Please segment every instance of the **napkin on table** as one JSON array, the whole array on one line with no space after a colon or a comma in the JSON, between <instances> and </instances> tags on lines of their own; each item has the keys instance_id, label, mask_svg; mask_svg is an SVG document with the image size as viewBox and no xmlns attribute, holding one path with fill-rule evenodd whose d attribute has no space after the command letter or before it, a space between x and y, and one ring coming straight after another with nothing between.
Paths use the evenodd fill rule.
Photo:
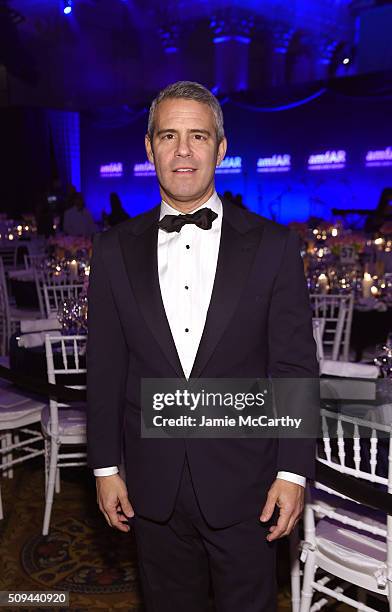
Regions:
<instances>
[{"instance_id":1,"label":"napkin on table","mask_svg":"<svg viewBox=\"0 0 392 612\"><path fill-rule=\"evenodd\" d=\"M355 363L342 361L336 361L324 359L320 363L320 374L342 377L355 378L363 378L374 379L379 377L379 370L378 366L359 363Z\"/></svg>"},{"instance_id":2,"label":"napkin on table","mask_svg":"<svg viewBox=\"0 0 392 612\"><path fill-rule=\"evenodd\" d=\"M19 337L18 342L18 346L25 348L30 348L44 345L45 341L45 335L48 334L52 336L58 336L59 334L58 332L53 330L52 332L48 331L32 333L25 334Z\"/></svg>"},{"instance_id":3,"label":"napkin on table","mask_svg":"<svg viewBox=\"0 0 392 612\"><path fill-rule=\"evenodd\" d=\"M50 330L61 329L61 325L56 316L52 317L32 320L32 319L21 320L21 333L36 332Z\"/></svg>"}]
</instances>

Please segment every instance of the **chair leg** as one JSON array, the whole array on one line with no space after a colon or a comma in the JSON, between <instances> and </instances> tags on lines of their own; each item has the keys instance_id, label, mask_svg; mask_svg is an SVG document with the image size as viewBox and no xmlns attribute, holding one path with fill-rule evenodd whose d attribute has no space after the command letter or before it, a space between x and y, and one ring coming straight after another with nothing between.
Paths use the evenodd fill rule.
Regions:
<instances>
[{"instance_id":1,"label":"chair leg","mask_svg":"<svg viewBox=\"0 0 392 612\"><path fill-rule=\"evenodd\" d=\"M0 482L0 520L3 520L4 516L3 509L2 501L1 488L1 480Z\"/></svg>"},{"instance_id":2,"label":"chair leg","mask_svg":"<svg viewBox=\"0 0 392 612\"><path fill-rule=\"evenodd\" d=\"M8 447L9 443L9 432L5 432L1 437L1 449L2 451L1 456L2 472L4 476L5 477L9 477L9 473L10 471L9 469L4 467L8 462L10 458L9 457L9 453L6 453L6 448Z\"/></svg>"},{"instance_id":3,"label":"chair leg","mask_svg":"<svg viewBox=\"0 0 392 612\"><path fill-rule=\"evenodd\" d=\"M316 570L315 555L313 551L308 551L305 563L303 581L301 596L300 612L309 612L311 605L313 594L312 581L313 583Z\"/></svg>"},{"instance_id":4,"label":"chair leg","mask_svg":"<svg viewBox=\"0 0 392 612\"><path fill-rule=\"evenodd\" d=\"M13 442L13 437L11 432L6 433L6 442L7 446L11 446ZM12 461L13 457L13 451L11 450L7 453L6 457L6 461L8 462ZM9 479L13 478L13 468L11 467L7 469L7 475Z\"/></svg>"},{"instance_id":5,"label":"chair leg","mask_svg":"<svg viewBox=\"0 0 392 612\"><path fill-rule=\"evenodd\" d=\"M10 443L18 444L20 441L20 437L18 433L16 433L13 437L11 433L10 436ZM12 466L9 470L9 474L8 476L9 478L13 478L13 468ZM13 457L12 452L14 451L11 451L9 459L12 460Z\"/></svg>"},{"instance_id":6,"label":"chair leg","mask_svg":"<svg viewBox=\"0 0 392 612\"><path fill-rule=\"evenodd\" d=\"M6 338L5 331L4 327L1 327L0 336L1 340L0 341L0 348L1 356L5 356L6 354Z\"/></svg>"},{"instance_id":7,"label":"chair leg","mask_svg":"<svg viewBox=\"0 0 392 612\"><path fill-rule=\"evenodd\" d=\"M45 497L46 495L48 483L49 470L50 460L50 442L49 440L45 438L44 445L44 455L45 463L44 467L45 471Z\"/></svg>"},{"instance_id":8,"label":"chair leg","mask_svg":"<svg viewBox=\"0 0 392 612\"><path fill-rule=\"evenodd\" d=\"M59 443L52 439L50 447L50 463L49 468L48 481L45 498L45 509L42 535L48 535L49 528L52 508L55 485L57 465L57 459L59 451L60 445Z\"/></svg>"},{"instance_id":9,"label":"chair leg","mask_svg":"<svg viewBox=\"0 0 392 612\"><path fill-rule=\"evenodd\" d=\"M0 435L0 444L1 452L4 448L5 450L6 442L6 435L5 433ZM5 454L2 452L1 453L1 464L2 466L5 465L6 459ZM2 471L2 475L6 476L5 470L3 468Z\"/></svg>"},{"instance_id":10,"label":"chair leg","mask_svg":"<svg viewBox=\"0 0 392 612\"><path fill-rule=\"evenodd\" d=\"M60 481L60 469L61 468L57 467L56 472L55 490L55 491L57 494L60 493L61 488Z\"/></svg>"},{"instance_id":11,"label":"chair leg","mask_svg":"<svg viewBox=\"0 0 392 612\"><path fill-rule=\"evenodd\" d=\"M300 604L300 577L301 573L300 571L299 548L300 541L299 534L299 527L297 525L289 536L291 578L291 590L292 612L299 612Z\"/></svg>"}]
</instances>

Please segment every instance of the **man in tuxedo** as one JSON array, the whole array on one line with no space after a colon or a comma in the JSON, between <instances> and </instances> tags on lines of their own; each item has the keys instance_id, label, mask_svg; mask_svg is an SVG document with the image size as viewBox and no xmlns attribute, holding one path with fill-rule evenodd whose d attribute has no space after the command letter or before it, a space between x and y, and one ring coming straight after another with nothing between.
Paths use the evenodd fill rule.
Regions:
<instances>
[{"instance_id":1,"label":"man in tuxedo","mask_svg":"<svg viewBox=\"0 0 392 612\"><path fill-rule=\"evenodd\" d=\"M178 82L162 90L151 106L145 142L148 158L155 167L162 200L160 205L95 237L89 287L88 384L88 460L96 475L97 501L109 525L124 532L134 529L146 607L149 612L207 612L210 580L217 610L221 612L269 612L276 609L276 540L290 533L303 511L305 480L314 476L315 454L314 441L289 439L212 439L190 438L154 439L141 437L141 380L151 378L206 378L317 377L318 371L309 304L298 239L289 229L219 199L214 186L214 172L226 153L222 111L216 98L205 87L193 82ZM126 483L117 472L124 451Z\"/></svg>"}]
</instances>

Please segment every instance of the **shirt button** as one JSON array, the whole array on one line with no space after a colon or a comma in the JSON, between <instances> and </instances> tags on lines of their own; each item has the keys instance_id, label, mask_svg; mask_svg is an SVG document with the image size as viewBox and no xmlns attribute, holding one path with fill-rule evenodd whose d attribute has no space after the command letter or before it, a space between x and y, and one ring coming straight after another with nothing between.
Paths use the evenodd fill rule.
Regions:
<instances>
[{"instance_id":1,"label":"shirt button","mask_svg":"<svg viewBox=\"0 0 392 612\"><path fill-rule=\"evenodd\" d=\"M190 245L186 245L186 249L190 249Z\"/></svg>"},{"instance_id":2,"label":"shirt button","mask_svg":"<svg viewBox=\"0 0 392 612\"><path fill-rule=\"evenodd\" d=\"M189 286L185 285L185 289L188 290L189 288Z\"/></svg>"},{"instance_id":3,"label":"shirt button","mask_svg":"<svg viewBox=\"0 0 392 612\"><path fill-rule=\"evenodd\" d=\"M185 328L185 332L189 332L189 328Z\"/></svg>"}]
</instances>

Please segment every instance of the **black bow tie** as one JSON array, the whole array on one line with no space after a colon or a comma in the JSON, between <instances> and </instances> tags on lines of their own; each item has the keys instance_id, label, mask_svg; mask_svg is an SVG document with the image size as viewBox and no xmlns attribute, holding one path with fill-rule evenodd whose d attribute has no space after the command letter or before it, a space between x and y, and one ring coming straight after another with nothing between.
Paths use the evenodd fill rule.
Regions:
<instances>
[{"instance_id":1,"label":"black bow tie","mask_svg":"<svg viewBox=\"0 0 392 612\"><path fill-rule=\"evenodd\" d=\"M209 208L202 208L194 213L181 215L165 215L158 223L159 227L168 232L179 232L185 224L194 224L202 229L206 230L210 229L214 220L218 216L214 211Z\"/></svg>"}]
</instances>

